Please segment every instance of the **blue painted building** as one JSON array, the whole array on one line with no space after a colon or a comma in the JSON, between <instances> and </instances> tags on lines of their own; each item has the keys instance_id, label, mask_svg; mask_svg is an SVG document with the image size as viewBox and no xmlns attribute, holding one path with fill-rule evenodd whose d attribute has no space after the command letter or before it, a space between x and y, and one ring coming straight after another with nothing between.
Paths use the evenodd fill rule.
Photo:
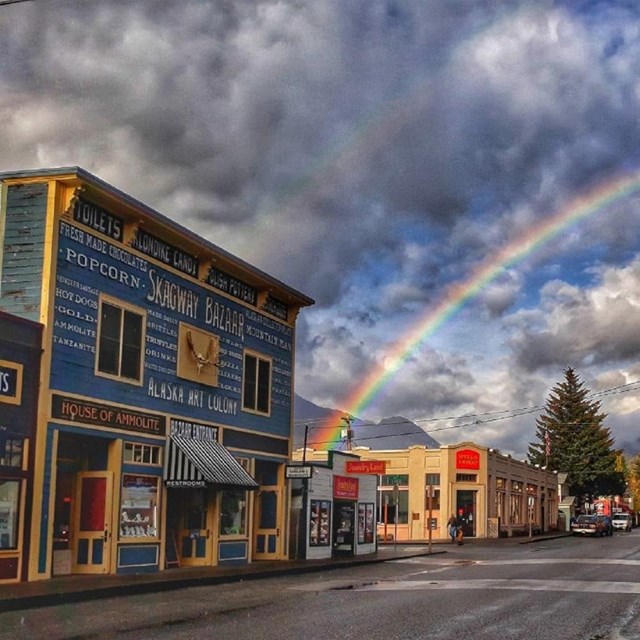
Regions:
<instances>
[{"instance_id":1,"label":"blue painted building","mask_svg":"<svg viewBox=\"0 0 640 640\"><path fill-rule=\"evenodd\" d=\"M28 577L36 580L63 573L137 573L187 565L216 565L286 557L288 506L284 469L291 450L295 331L298 310L313 303L310 298L207 241L78 167L0 174L0 309L44 325L44 343L34 457L34 493Z\"/></svg>"},{"instance_id":2,"label":"blue painted building","mask_svg":"<svg viewBox=\"0 0 640 640\"><path fill-rule=\"evenodd\" d=\"M37 411L37 404L32 401L38 396L42 332L42 325L0 312L0 583L16 582L26 578L31 520L29 507L33 498L34 447Z\"/></svg>"}]
</instances>

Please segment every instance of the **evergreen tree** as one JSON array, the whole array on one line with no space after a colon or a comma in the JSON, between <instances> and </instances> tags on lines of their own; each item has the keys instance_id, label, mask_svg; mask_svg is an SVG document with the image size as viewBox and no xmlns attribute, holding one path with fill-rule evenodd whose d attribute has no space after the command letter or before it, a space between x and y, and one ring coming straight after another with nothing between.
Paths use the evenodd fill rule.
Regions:
<instances>
[{"instance_id":1,"label":"evergreen tree","mask_svg":"<svg viewBox=\"0 0 640 640\"><path fill-rule=\"evenodd\" d=\"M568 473L572 494L591 502L599 496L621 494L625 486L624 474L616 469L617 453L613 448L613 440L609 428L603 426L607 414L600 412L600 402L588 400L590 391L586 389L574 370L569 367L564 372L565 379L554 387L547 399L544 411L536 420L536 432L537 442L529 443L528 458L531 463Z\"/></svg>"}]
</instances>

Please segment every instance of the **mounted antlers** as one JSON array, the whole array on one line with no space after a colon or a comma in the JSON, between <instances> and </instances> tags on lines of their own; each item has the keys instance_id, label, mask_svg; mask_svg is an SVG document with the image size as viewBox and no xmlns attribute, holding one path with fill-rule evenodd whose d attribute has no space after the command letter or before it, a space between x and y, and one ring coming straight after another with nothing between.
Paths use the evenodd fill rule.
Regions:
<instances>
[{"instance_id":1,"label":"mounted antlers","mask_svg":"<svg viewBox=\"0 0 640 640\"><path fill-rule=\"evenodd\" d=\"M200 375L202 368L206 365L210 364L216 367L220 367L217 357L217 349L214 340L210 336L208 347L206 352L204 355L198 352L195 347L191 333L191 331L187 331L187 341L192 355L195 359L198 373ZM215 355L215 361L212 359Z\"/></svg>"}]
</instances>

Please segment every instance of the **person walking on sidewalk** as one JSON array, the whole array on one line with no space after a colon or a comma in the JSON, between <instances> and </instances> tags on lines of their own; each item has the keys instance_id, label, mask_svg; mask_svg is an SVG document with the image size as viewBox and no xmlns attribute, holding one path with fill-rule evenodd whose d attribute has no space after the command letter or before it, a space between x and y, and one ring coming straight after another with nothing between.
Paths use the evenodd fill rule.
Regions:
<instances>
[{"instance_id":1,"label":"person walking on sidewalk","mask_svg":"<svg viewBox=\"0 0 640 640\"><path fill-rule=\"evenodd\" d=\"M451 539L451 543L454 544L456 539L457 531L457 527L458 521L454 514L452 514L447 523L448 529L449 534Z\"/></svg>"},{"instance_id":2,"label":"person walking on sidewalk","mask_svg":"<svg viewBox=\"0 0 640 640\"><path fill-rule=\"evenodd\" d=\"M464 520L461 514L457 519L457 526L456 537L458 545L464 545L464 534L463 530Z\"/></svg>"}]
</instances>

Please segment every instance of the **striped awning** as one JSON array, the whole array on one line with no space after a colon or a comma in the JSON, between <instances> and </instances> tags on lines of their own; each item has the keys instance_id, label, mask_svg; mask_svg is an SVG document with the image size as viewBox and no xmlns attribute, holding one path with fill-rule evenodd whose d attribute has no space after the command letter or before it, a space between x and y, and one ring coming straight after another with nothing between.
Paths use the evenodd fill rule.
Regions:
<instances>
[{"instance_id":1,"label":"striped awning","mask_svg":"<svg viewBox=\"0 0 640 640\"><path fill-rule=\"evenodd\" d=\"M203 487L209 485L234 488L257 489L259 485L221 443L211 440L199 440L177 436L171 436L168 440L165 457L164 482L167 487Z\"/></svg>"}]
</instances>

